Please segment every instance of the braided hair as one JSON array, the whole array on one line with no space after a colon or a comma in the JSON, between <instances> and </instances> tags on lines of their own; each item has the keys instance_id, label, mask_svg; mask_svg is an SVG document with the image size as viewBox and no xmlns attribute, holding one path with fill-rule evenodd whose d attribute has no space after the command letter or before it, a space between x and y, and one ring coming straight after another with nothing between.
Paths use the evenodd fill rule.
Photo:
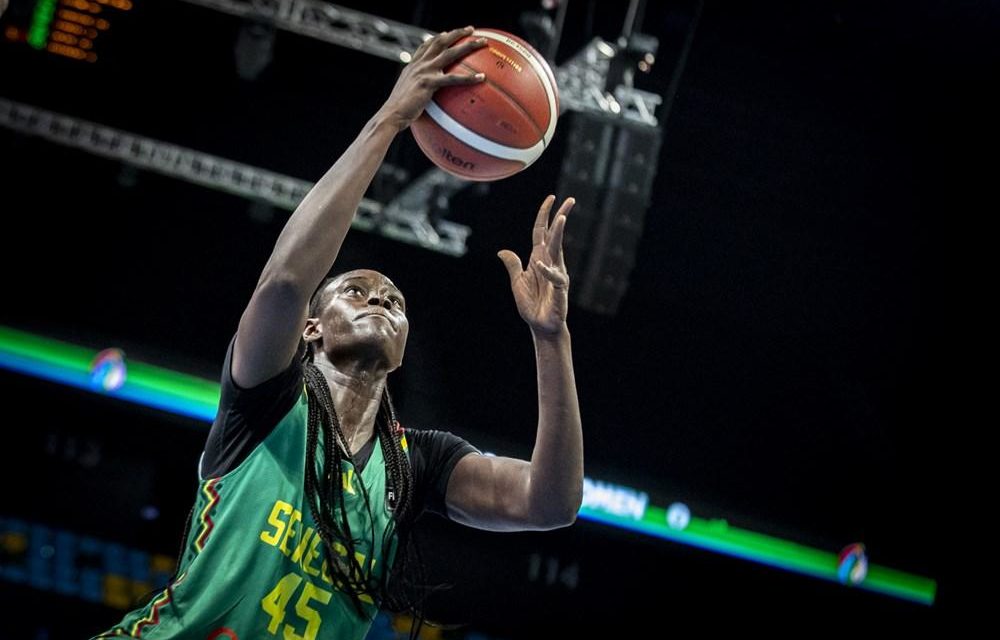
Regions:
<instances>
[{"instance_id":1,"label":"braided hair","mask_svg":"<svg viewBox=\"0 0 1000 640\"><path fill-rule=\"evenodd\" d=\"M310 342L302 353L303 374L308 396L308 417L305 472L305 497L327 555L327 565L334 583L351 601L360 617L367 617L360 597L369 596L380 607L395 611L410 611L414 616L414 637L422 623L421 604L434 589L426 587L425 569L411 529L415 517L413 473L401 441L403 436L388 389L383 389L375 425L386 466L386 482L392 489L389 499L394 512L383 533L382 558L390 559L393 537L397 539L396 555L390 567L376 576L369 575L356 557L355 549L364 539L373 549L376 535L369 493L363 482L358 483L369 523L367 531L352 531L348 520L340 474L341 460L354 461L331 396L326 378L314 363L315 349ZM310 318L319 315L326 286L336 278L324 279L313 296L309 308ZM335 553L334 545L342 545L346 553ZM322 440L322 455L317 455Z\"/></svg>"}]
</instances>

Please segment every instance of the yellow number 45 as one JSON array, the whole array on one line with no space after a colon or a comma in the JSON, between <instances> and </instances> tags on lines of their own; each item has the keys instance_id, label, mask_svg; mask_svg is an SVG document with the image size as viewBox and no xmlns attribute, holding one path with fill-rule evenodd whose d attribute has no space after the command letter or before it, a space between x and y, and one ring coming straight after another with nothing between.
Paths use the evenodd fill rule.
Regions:
<instances>
[{"instance_id":1,"label":"yellow number 45","mask_svg":"<svg viewBox=\"0 0 1000 640\"><path fill-rule=\"evenodd\" d=\"M294 573L289 573L280 580L274 589L261 600L261 608L272 617L268 625L268 632L273 635L277 633L279 627L284 620L288 604L300 584L304 582L304 586L295 606L295 612L306 624L303 634L299 636L292 624L285 624L283 630L283 639L288 640L315 640L322 622L319 612L308 605L314 600L324 604L328 604L333 594L316 586Z\"/></svg>"}]
</instances>

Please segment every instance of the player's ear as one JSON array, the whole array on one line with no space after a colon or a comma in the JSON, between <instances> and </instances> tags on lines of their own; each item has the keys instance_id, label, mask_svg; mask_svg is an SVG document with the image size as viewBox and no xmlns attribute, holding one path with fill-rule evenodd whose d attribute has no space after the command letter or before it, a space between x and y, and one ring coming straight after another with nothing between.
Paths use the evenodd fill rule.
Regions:
<instances>
[{"instance_id":1,"label":"player's ear","mask_svg":"<svg viewBox=\"0 0 1000 640\"><path fill-rule=\"evenodd\" d=\"M321 339L322 337L322 327L319 318L307 318L304 330L302 336L304 341L308 344Z\"/></svg>"}]
</instances>

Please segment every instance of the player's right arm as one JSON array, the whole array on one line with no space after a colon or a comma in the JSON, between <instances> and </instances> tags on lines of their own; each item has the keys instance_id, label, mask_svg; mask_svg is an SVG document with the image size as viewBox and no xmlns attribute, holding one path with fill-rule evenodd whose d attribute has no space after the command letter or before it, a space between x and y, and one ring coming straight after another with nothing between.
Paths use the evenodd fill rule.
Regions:
<instances>
[{"instance_id":1,"label":"player's right arm","mask_svg":"<svg viewBox=\"0 0 1000 640\"><path fill-rule=\"evenodd\" d=\"M443 86L481 82L483 77L462 73L443 73L451 63L483 45L484 41L468 40L452 47L455 42L471 33L472 26L438 34L424 42L414 53L411 61L403 70L388 99L339 159L313 187L295 210L280 234L239 323L231 364L233 382L243 388L254 387L287 368L295 354L305 322L309 297L331 269L362 198L395 136L419 116L435 91Z\"/></svg>"}]
</instances>

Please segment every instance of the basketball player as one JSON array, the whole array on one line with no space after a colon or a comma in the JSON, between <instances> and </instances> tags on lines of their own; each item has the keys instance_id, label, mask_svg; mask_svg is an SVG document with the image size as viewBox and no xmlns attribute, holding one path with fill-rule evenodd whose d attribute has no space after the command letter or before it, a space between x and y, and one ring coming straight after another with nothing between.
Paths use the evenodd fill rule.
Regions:
<instances>
[{"instance_id":1,"label":"basketball player","mask_svg":"<svg viewBox=\"0 0 1000 640\"><path fill-rule=\"evenodd\" d=\"M467 526L498 531L545 530L572 525L582 500L583 464L582 431L566 320L568 284L561 239L573 199L566 199L550 222L554 196L544 199L532 229L533 250L525 267L511 250L498 253L508 273L516 307L530 329L535 347L539 404L536 441L530 461L483 455L463 439L448 433L402 429L386 387L387 375L401 365L409 328L404 295L387 276L372 270L354 270L326 280L360 202L394 138L418 117L438 87L482 82L482 76L443 72L452 62L485 43L472 40L455 44L472 31L469 26L432 37L419 47L386 101L353 142L298 206L279 236L230 343L224 365L221 402L199 468L201 481L175 575L166 589L100 637L258 640L262 638L329 639L364 638L379 607L418 612L426 585L410 534L414 518L426 508Z\"/></svg>"}]
</instances>

